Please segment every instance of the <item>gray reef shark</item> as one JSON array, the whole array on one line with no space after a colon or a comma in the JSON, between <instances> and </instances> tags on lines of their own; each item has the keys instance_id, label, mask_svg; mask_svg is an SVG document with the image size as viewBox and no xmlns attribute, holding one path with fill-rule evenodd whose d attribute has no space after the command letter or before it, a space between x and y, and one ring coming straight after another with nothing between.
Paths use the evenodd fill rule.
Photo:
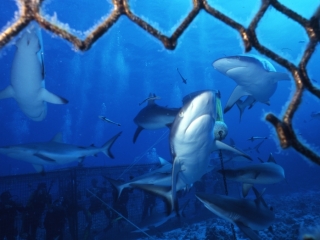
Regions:
<instances>
[{"instance_id":1,"label":"gray reef shark","mask_svg":"<svg viewBox=\"0 0 320 240\"><path fill-rule=\"evenodd\" d=\"M151 184L170 185L171 181L170 182L169 176L171 179L172 164L166 160L167 163L156 169L150 172L149 172L137 177L135 177L131 180L127 182L124 182L120 180L111 179L111 178L104 176L117 190L118 192L118 199L125 188L131 188L136 185L143 184ZM160 162L164 162L165 160L159 157Z\"/></svg>"},{"instance_id":2,"label":"gray reef shark","mask_svg":"<svg viewBox=\"0 0 320 240\"><path fill-rule=\"evenodd\" d=\"M260 139L268 139L268 137L263 137L253 136L250 138L246 140L248 140L253 142L254 141Z\"/></svg>"},{"instance_id":3,"label":"gray reef shark","mask_svg":"<svg viewBox=\"0 0 320 240\"><path fill-rule=\"evenodd\" d=\"M272 209L273 208L269 208L262 197L254 187L253 189L257 199L254 200L242 199L221 195L215 195L204 193L196 193L196 197L203 203L206 208L218 216L232 223L240 228L244 233L248 237L252 240L258 240L260 239L259 235L255 232L267 228L272 224L275 219L275 215Z\"/></svg>"},{"instance_id":4,"label":"gray reef shark","mask_svg":"<svg viewBox=\"0 0 320 240\"><path fill-rule=\"evenodd\" d=\"M248 193L253 184L271 184L279 182L285 179L285 175L284 170L281 166L275 163L272 153L271 152L268 161L263 163L235 168L231 169L218 170L219 173L225 175L226 179L234 181L243 183L242 190L243 197L247 196Z\"/></svg>"},{"instance_id":5,"label":"gray reef shark","mask_svg":"<svg viewBox=\"0 0 320 240\"><path fill-rule=\"evenodd\" d=\"M176 214L176 212L172 212L168 215L166 212L158 213L151 213L151 215L145 218L139 225L139 229L131 232L139 232L151 230L158 227L162 225L171 219L178 216L183 215L183 212L189 202L189 198L184 204L180 210L179 209L179 214Z\"/></svg>"},{"instance_id":6,"label":"gray reef shark","mask_svg":"<svg viewBox=\"0 0 320 240\"><path fill-rule=\"evenodd\" d=\"M16 43L17 48L12 65L11 72L11 84L6 88L0 92L0 99L3 99L13 97L17 102L20 108L26 116L35 121L41 121L46 117L47 111L46 102L57 104L67 104L67 100L52 93L46 90L44 86L44 70L43 55L40 36L40 29L38 35L36 28L31 29L27 29Z\"/></svg>"},{"instance_id":7,"label":"gray reef shark","mask_svg":"<svg viewBox=\"0 0 320 240\"><path fill-rule=\"evenodd\" d=\"M155 103L156 96L154 94L150 94L148 101L147 106L142 109L137 115L134 119L135 124L138 126L136 130L133 138L133 142L135 143L140 133L143 129L147 129L151 130L158 129L166 127L170 127L180 109L178 108L169 108L160 106Z\"/></svg>"},{"instance_id":8,"label":"gray reef shark","mask_svg":"<svg viewBox=\"0 0 320 240\"><path fill-rule=\"evenodd\" d=\"M92 145L88 147L77 146L69 144L62 143L62 138L61 134L57 134L52 140L48 142L32 143L16 145L10 146L0 147L0 153L6 155L11 158L21 160L33 164L33 165L37 172L44 172L44 165L58 165L67 164L76 161L80 163L88 156L96 156L97 153L102 152L110 158L114 158L110 150L116 139L121 135L121 131L105 143L102 147L96 147Z\"/></svg>"},{"instance_id":9,"label":"gray reef shark","mask_svg":"<svg viewBox=\"0 0 320 240\"><path fill-rule=\"evenodd\" d=\"M246 149L244 149L244 152L253 152L254 149L257 153L260 153L260 150L259 150L262 144L264 143L265 139L263 139L263 140L253 147L254 148L249 147Z\"/></svg>"},{"instance_id":10,"label":"gray reef shark","mask_svg":"<svg viewBox=\"0 0 320 240\"><path fill-rule=\"evenodd\" d=\"M217 149L227 150L251 159L249 156L215 139L214 134L216 107L215 99L216 93L213 91L200 91L195 94L188 95L192 96L189 101L185 101L183 106L177 115L172 125L170 133L170 147L173 160L171 190L170 192L165 193L164 197L169 200L171 206L171 210L179 210L176 208L177 204L176 194L177 188L177 183L185 186L188 190L196 180L197 182L208 170L210 159L210 154Z\"/></svg>"},{"instance_id":11,"label":"gray reef shark","mask_svg":"<svg viewBox=\"0 0 320 240\"><path fill-rule=\"evenodd\" d=\"M243 96L252 96L246 99L246 106L254 104L255 101L261 102L269 105L269 100L276 90L278 81L281 80L290 80L289 74L285 73L276 72L274 66L267 60L257 56L231 56L227 57L221 58L213 62L213 67L221 73L233 79L237 83L236 87L229 98L225 107L224 112L225 113L230 110L235 103ZM241 115L242 113L240 109Z\"/></svg>"}]
</instances>

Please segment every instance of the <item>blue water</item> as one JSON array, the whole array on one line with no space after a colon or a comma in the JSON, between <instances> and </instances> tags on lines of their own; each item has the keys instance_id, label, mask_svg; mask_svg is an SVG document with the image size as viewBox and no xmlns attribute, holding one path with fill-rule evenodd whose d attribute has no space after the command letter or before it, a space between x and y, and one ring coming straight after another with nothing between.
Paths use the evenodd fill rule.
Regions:
<instances>
[{"instance_id":1,"label":"blue water","mask_svg":"<svg viewBox=\"0 0 320 240\"><path fill-rule=\"evenodd\" d=\"M162 44L124 16L86 52L75 51L72 45L49 32L42 30L44 50L46 89L69 100L68 105L56 105L48 104L48 114L43 122L33 122L22 113L14 99L0 100L0 146L13 145L24 143L49 141L56 133L62 132L65 143L84 146L94 144L99 146L119 131L124 132L111 149L116 159L109 159L101 153L98 157L89 157L84 160L84 167L124 165L132 163L136 158L144 154L139 163L147 163L148 159L145 154L151 146L169 130L165 129L142 132L136 144L131 143L136 128L133 119L141 108L138 104L152 92L161 97L157 104L164 106L179 107L183 96L191 92L203 89L219 89L222 94L222 102L224 106L236 83L216 71L212 66L212 62L221 57L244 53L243 44L237 32L206 13L202 10L188 28L178 40L178 47L173 51L165 49ZM237 147L244 149L256 145L246 140L252 136L266 136L270 138L262 145L260 154L253 153L252 158L256 160L258 156L265 160L271 151L278 162L285 168L287 181L305 187L316 188L319 178L319 167L312 165L292 149L281 150L272 126L263 119L268 111L281 116L294 87L293 81L283 81L278 84L278 88L270 100L271 106L258 103L250 110L246 110L240 123L238 110L235 106L224 117L229 129L229 136L235 140ZM297 64L309 40L303 28L270 7L256 30L261 43ZM50 1L43 5L44 12L51 16L56 15L61 22L69 24L70 28L83 32L89 29L112 9L111 1L96 1L92 2L84 1ZM192 9L191 1L182 1L175 3L167 0L156 3L152 1L129 1L133 12L168 35L172 34L180 21ZM318 131L320 123L317 119L311 121L310 112L319 110L319 100L306 92L301 106L293 121L294 126L308 143L316 148L319 144ZM229 1L217 0L209 3L247 27L260 5L259 1ZM30 164L0 155L0 175L12 175L36 172ZM1 50L0 65L0 89L6 88L10 81L10 69L15 50L14 44L12 43ZM300 1L280 1L308 19L314 12L318 4L318 0ZM13 21L14 11L18 11L14 1L0 1L0 30ZM318 70L320 56L318 48L307 67L310 78L320 82L320 74ZM158 155L170 160L168 137L155 146ZM97 117L103 115L117 122L121 123L121 127L103 122ZM288 71L269 59L274 65L277 71L286 72ZM178 68L187 81L184 85L176 70ZM260 55L253 49L251 53Z\"/></svg>"}]
</instances>

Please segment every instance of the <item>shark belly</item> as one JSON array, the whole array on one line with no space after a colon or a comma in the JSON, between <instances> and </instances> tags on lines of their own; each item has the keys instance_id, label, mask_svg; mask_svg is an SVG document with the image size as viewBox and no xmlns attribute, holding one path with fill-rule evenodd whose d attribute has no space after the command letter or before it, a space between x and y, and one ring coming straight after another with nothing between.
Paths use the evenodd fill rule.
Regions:
<instances>
[{"instance_id":1,"label":"shark belly","mask_svg":"<svg viewBox=\"0 0 320 240\"><path fill-rule=\"evenodd\" d=\"M6 155L11 158L24 161L29 163L38 165L49 164L55 164L55 162L51 161L46 161L42 159L35 156L33 152L28 153L26 152L13 152L11 153L7 153Z\"/></svg>"},{"instance_id":2,"label":"shark belly","mask_svg":"<svg viewBox=\"0 0 320 240\"><path fill-rule=\"evenodd\" d=\"M256 83L251 85L250 88L250 92L255 99L260 102L265 103L269 101L271 96L274 94L277 88L277 82L272 81L271 79L267 79L267 75L266 77L261 79L262 80L257 80L257 82Z\"/></svg>"},{"instance_id":3,"label":"shark belly","mask_svg":"<svg viewBox=\"0 0 320 240\"><path fill-rule=\"evenodd\" d=\"M24 50L21 46L17 51L14 58L11 71L11 85L13 89L14 93L14 97L18 104L21 110L31 119L36 121L40 121L44 119L46 115L46 105L41 95L42 91L42 67L39 61L37 54L29 50L31 49Z\"/></svg>"},{"instance_id":4,"label":"shark belly","mask_svg":"<svg viewBox=\"0 0 320 240\"><path fill-rule=\"evenodd\" d=\"M177 137L173 141L173 146L175 150L175 161L180 161L181 170L178 175L181 180L187 185L189 185L200 179L207 171L207 168L209 164L209 157L211 152L211 148L214 137L213 131L214 123L212 120L211 116L206 114L199 117L195 120L190 125L185 132L185 134L177 134Z\"/></svg>"}]
</instances>

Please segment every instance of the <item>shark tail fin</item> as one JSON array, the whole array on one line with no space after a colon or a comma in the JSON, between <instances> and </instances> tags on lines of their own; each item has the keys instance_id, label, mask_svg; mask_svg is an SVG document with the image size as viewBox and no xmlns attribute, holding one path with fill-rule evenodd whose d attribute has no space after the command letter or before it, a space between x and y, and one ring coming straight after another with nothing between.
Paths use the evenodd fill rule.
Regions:
<instances>
[{"instance_id":1,"label":"shark tail fin","mask_svg":"<svg viewBox=\"0 0 320 240\"><path fill-rule=\"evenodd\" d=\"M110 150L114 143L117 139L122 133L123 132L120 132L114 136L105 143L102 147L102 152L110 158L113 159L114 157Z\"/></svg>"},{"instance_id":2,"label":"shark tail fin","mask_svg":"<svg viewBox=\"0 0 320 240\"><path fill-rule=\"evenodd\" d=\"M168 213L170 214L172 210L170 209L172 209L171 205L172 205L171 187L169 186L162 186L151 184L143 184L133 183L129 185L133 187L134 187L150 192L159 196L163 198L167 204L168 208Z\"/></svg>"},{"instance_id":3,"label":"shark tail fin","mask_svg":"<svg viewBox=\"0 0 320 240\"><path fill-rule=\"evenodd\" d=\"M9 86L4 89L5 90L0 91L0 99L4 99L12 97L14 97L14 91L11 85L9 85Z\"/></svg>"},{"instance_id":4,"label":"shark tail fin","mask_svg":"<svg viewBox=\"0 0 320 240\"><path fill-rule=\"evenodd\" d=\"M133 143L135 143L138 137L142 130L143 130L145 129L140 126L138 126L134 134L133 141Z\"/></svg>"},{"instance_id":5,"label":"shark tail fin","mask_svg":"<svg viewBox=\"0 0 320 240\"><path fill-rule=\"evenodd\" d=\"M105 176L103 177L108 180L117 191L117 197L119 200L119 196L120 198L122 192L125 187L122 181L112 179Z\"/></svg>"}]
</instances>

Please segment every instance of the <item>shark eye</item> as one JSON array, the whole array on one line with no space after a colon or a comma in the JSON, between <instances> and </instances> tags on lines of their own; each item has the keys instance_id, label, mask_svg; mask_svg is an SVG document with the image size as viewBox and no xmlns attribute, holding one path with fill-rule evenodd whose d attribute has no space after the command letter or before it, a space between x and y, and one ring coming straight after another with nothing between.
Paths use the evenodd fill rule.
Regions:
<instances>
[{"instance_id":1,"label":"shark eye","mask_svg":"<svg viewBox=\"0 0 320 240\"><path fill-rule=\"evenodd\" d=\"M179 112L179 117L184 117L184 112L182 111Z\"/></svg>"}]
</instances>

